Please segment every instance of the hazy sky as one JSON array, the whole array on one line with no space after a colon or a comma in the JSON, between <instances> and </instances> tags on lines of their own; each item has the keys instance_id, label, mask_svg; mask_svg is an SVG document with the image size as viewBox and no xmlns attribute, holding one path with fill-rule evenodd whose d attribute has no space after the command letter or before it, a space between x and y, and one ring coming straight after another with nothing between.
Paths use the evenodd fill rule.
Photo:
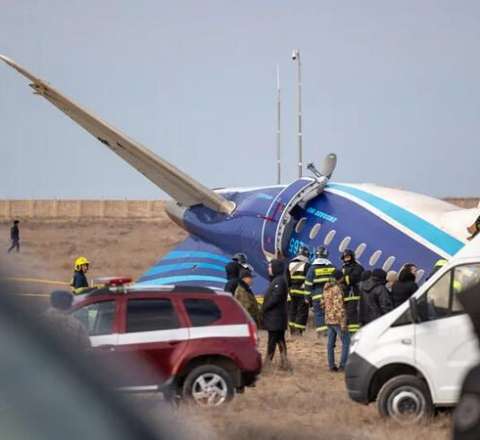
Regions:
<instances>
[{"instance_id":1,"label":"hazy sky","mask_svg":"<svg viewBox=\"0 0 480 440\"><path fill-rule=\"evenodd\" d=\"M329 152L337 152L339 161L334 177L337 181L378 183L436 195L479 195L480 129L480 1L437 0L313 1L146 1L0 0L0 52L9 56L208 186L249 186L275 183L275 65L280 64L283 93L283 141L285 182L296 178L295 93L295 67L290 58L292 48L300 47L304 69L304 140L306 161L318 161ZM50 104L32 94L25 79L2 63L0 67L0 197L31 198L69 197L74 198L163 198L161 191Z\"/></svg>"}]
</instances>

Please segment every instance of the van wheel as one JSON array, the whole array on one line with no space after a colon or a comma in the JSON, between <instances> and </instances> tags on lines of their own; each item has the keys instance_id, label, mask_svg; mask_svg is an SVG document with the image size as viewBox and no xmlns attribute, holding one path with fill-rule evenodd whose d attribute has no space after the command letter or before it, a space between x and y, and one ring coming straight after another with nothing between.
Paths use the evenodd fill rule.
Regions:
<instances>
[{"instance_id":1,"label":"van wheel","mask_svg":"<svg viewBox=\"0 0 480 440\"><path fill-rule=\"evenodd\" d=\"M380 414L385 417L389 417L402 424L412 424L427 420L433 416L434 412L434 408L428 387L423 380L413 375L401 375L388 380L382 387L377 398L377 407Z\"/></svg>"},{"instance_id":2,"label":"van wheel","mask_svg":"<svg viewBox=\"0 0 480 440\"><path fill-rule=\"evenodd\" d=\"M183 387L183 397L188 400L200 406L207 407L217 407L231 400L234 395L234 385L233 380L229 373L224 369L215 365L204 365L195 368L187 375Z\"/></svg>"}]
</instances>

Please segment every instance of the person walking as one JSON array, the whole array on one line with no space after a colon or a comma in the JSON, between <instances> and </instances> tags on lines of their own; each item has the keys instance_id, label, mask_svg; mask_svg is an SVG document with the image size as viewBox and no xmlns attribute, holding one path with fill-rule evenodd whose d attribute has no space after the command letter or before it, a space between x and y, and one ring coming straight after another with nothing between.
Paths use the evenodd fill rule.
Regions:
<instances>
[{"instance_id":1,"label":"person walking","mask_svg":"<svg viewBox=\"0 0 480 440\"><path fill-rule=\"evenodd\" d=\"M310 295L313 305L315 320L315 324L317 335L325 334L327 330L325 323L323 306L322 308L321 303L323 296L323 291L325 284L329 281L336 269L330 260L328 260L328 252L326 248L320 246L315 253L315 259L309 269L306 278L305 285Z\"/></svg>"},{"instance_id":2,"label":"person walking","mask_svg":"<svg viewBox=\"0 0 480 440\"><path fill-rule=\"evenodd\" d=\"M344 292L344 300L347 318L348 331L351 333L357 332L360 328L360 309L361 295L359 286L364 268L356 260L354 251L350 249L346 249L342 254L341 259L343 264L342 268Z\"/></svg>"},{"instance_id":3,"label":"person walking","mask_svg":"<svg viewBox=\"0 0 480 440\"><path fill-rule=\"evenodd\" d=\"M241 253L236 253L232 258L232 259L225 267L227 281L223 290L234 295L238 285L240 272L244 267L247 263L247 258L245 254Z\"/></svg>"},{"instance_id":4,"label":"person walking","mask_svg":"<svg viewBox=\"0 0 480 440\"><path fill-rule=\"evenodd\" d=\"M235 297L250 315L255 322L258 327L259 323L259 318L260 314L258 304L255 296L251 289L251 286L253 282L253 271L249 268L242 268L239 275L239 282L234 295Z\"/></svg>"},{"instance_id":5,"label":"person walking","mask_svg":"<svg viewBox=\"0 0 480 440\"><path fill-rule=\"evenodd\" d=\"M74 271L71 283L72 291L74 295L78 295L84 293L89 289L88 278L87 280L86 273L88 272L90 264L87 258L83 257L79 257L75 260L74 267Z\"/></svg>"},{"instance_id":6,"label":"person walking","mask_svg":"<svg viewBox=\"0 0 480 440\"><path fill-rule=\"evenodd\" d=\"M291 335L295 334L302 335L306 328L308 318L309 302L309 293L305 286L306 276L310 267L309 260L309 249L303 245L299 250L298 254L292 259L288 265L288 273L289 299L288 303L289 315L289 325Z\"/></svg>"},{"instance_id":7,"label":"person walking","mask_svg":"<svg viewBox=\"0 0 480 440\"><path fill-rule=\"evenodd\" d=\"M269 273L271 281L264 298L261 311L263 328L268 331L267 353L265 359L264 366L268 367L271 363L278 345L281 359L280 368L284 370L290 370L291 368L287 355L287 348L285 338L285 332L287 329L288 320L287 311L287 303L288 289L285 271L285 265L282 260L274 259L269 263Z\"/></svg>"},{"instance_id":8,"label":"person walking","mask_svg":"<svg viewBox=\"0 0 480 440\"><path fill-rule=\"evenodd\" d=\"M73 295L66 291L53 291L50 296L50 306L45 313L45 317L47 322L55 333L59 334L68 342L74 344L72 348L80 350L88 350L91 346L90 340L87 330L79 320L70 314L68 313L73 303Z\"/></svg>"},{"instance_id":9,"label":"person walking","mask_svg":"<svg viewBox=\"0 0 480 440\"><path fill-rule=\"evenodd\" d=\"M20 250L20 239L19 220L14 220L12 227L10 229L10 235L11 245L7 252L10 253L14 248L18 253Z\"/></svg>"},{"instance_id":10,"label":"person walking","mask_svg":"<svg viewBox=\"0 0 480 440\"><path fill-rule=\"evenodd\" d=\"M406 265L400 272L397 281L393 285L391 291L391 296L393 308L397 307L404 302L409 299L412 294L415 293L418 288L416 281L415 275L412 271L410 265Z\"/></svg>"},{"instance_id":11,"label":"person walking","mask_svg":"<svg viewBox=\"0 0 480 440\"><path fill-rule=\"evenodd\" d=\"M328 335L327 350L328 365L330 372L343 371L345 367L348 357L350 341L350 333L347 326L347 315L344 302L344 297L341 282L345 280L342 271L335 271L331 280L325 284L322 302L325 313L325 323L327 326L327 337ZM342 346L341 358L339 367L336 366L335 359L335 350L337 337L341 340Z\"/></svg>"},{"instance_id":12,"label":"person walking","mask_svg":"<svg viewBox=\"0 0 480 440\"><path fill-rule=\"evenodd\" d=\"M367 324L392 310L392 304L389 292L385 285L386 283L386 272L381 269L374 269L371 274L371 277L361 283L362 296L365 302L364 309L365 314L362 320L364 324Z\"/></svg>"}]
</instances>

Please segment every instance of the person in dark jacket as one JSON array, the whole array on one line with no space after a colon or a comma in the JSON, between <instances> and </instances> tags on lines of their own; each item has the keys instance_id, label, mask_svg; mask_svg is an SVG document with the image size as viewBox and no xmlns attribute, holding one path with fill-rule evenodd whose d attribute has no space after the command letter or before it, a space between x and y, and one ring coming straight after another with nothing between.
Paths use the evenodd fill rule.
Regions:
<instances>
[{"instance_id":1,"label":"person in dark jacket","mask_svg":"<svg viewBox=\"0 0 480 440\"><path fill-rule=\"evenodd\" d=\"M363 291L363 286L367 280L371 278L372 272L369 270L364 270L364 271L361 275L360 281L358 284L360 294L361 298L360 300L359 315L360 325L362 325L366 324L365 320L366 316L366 300L365 295Z\"/></svg>"},{"instance_id":2,"label":"person in dark jacket","mask_svg":"<svg viewBox=\"0 0 480 440\"><path fill-rule=\"evenodd\" d=\"M342 267L344 291L345 292L344 299L347 316L347 328L350 333L354 333L358 331L360 327L361 294L360 292L359 285L364 268L356 260L354 251L350 249L346 249L342 254L341 258L343 265Z\"/></svg>"},{"instance_id":3,"label":"person in dark jacket","mask_svg":"<svg viewBox=\"0 0 480 440\"><path fill-rule=\"evenodd\" d=\"M267 353L264 365L268 366L273 359L277 344L279 348L281 359L280 369L288 370L291 368L287 357L287 348L285 340L285 332L288 326L288 313L287 309L288 287L286 276L286 270L284 262L280 260L274 259L269 263L269 272L271 281L264 298L262 306L262 318L263 328L268 331L268 336Z\"/></svg>"},{"instance_id":4,"label":"person in dark jacket","mask_svg":"<svg viewBox=\"0 0 480 440\"><path fill-rule=\"evenodd\" d=\"M363 300L365 301L364 314L362 321L366 324L376 319L392 310L392 304L389 292L385 285L386 283L386 272L381 269L374 269L370 278L361 284L362 294Z\"/></svg>"},{"instance_id":5,"label":"person in dark jacket","mask_svg":"<svg viewBox=\"0 0 480 440\"><path fill-rule=\"evenodd\" d=\"M419 288L415 281L415 276L409 267L404 267L400 272L398 279L392 286L391 294L392 304L394 308L398 307L401 304L410 298L410 296Z\"/></svg>"},{"instance_id":6,"label":"person in dark jacket","mask_svg":"<svg viewBox=\"0 0 480 440\"><path fill-rule=\"evenodd\" d=\"M225 267L227 281L223 290L234 295L238 285L240 272L247 263L247 258L245 254L241 253L237 253L232 257L232 261L229 262Z\"/></svg>"},{"instance_id":7,"label":"person in dark jacket","mask_svg":"<svg viewBox=\"0 0 480 440\"><path fill-rule=\"evenodd\" d=\"M18 225L20 224L19 220L15 220L10 230L10 234L11 244L10 248L8 249L8 253L10 253L14 248L18 253L20 250L20 233Z\"/></svg>"}]
</instances>

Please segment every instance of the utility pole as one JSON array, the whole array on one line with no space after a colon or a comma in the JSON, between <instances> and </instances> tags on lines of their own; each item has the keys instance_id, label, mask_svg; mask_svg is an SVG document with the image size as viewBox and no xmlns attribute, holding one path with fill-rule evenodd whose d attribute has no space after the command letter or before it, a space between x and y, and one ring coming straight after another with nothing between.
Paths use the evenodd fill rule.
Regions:
<instances>
[{"instance_id":1,"label":"utility pole","mask_svg":"<svg viewBox=\"0 0 480 440\"><path fill-rule=\"evenodd\" d=\"M299 49L294 49L292 53L292 59L297 65L297 126L298 148L298 166L299 178L301 178L303 174L303 142L302 135L303 137L302 128L302 79L301 64L300 53Z\"/></svg>"},{"instance_id":2,"label":"utility pole","mask_svg":"<svg viewBox=\"0 0 480 440\"><path fill-rule=\"evenodd\" d=\"M281 99L280 76L279 67L277 64L277 131L276 135L277 147L277 184L281 184Z\"/></svg>"}]
</instances>

